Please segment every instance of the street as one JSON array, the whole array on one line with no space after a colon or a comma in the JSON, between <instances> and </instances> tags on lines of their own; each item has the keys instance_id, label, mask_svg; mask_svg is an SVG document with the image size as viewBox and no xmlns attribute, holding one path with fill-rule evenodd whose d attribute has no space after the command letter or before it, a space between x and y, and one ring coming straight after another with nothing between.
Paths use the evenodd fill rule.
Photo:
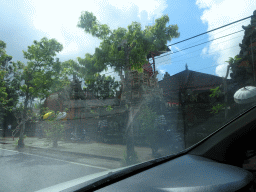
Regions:
<instances>
[{"instance_id":1,"label":"street","mask_svg":"<svg viewBox=\"0 0 256 192\"><path fill-rule=\"evenodd\" d=\"M0 168L1 172L0 177L0 191L2 192L9 191L7 192L16 191L26 191L26 192L39 190L48 187L64 182L78 178L95 173L104 171L108 170L106 168L80 164L71 162L42 156L38 155L28 154L4 149L0 149Z\"/></svg>"}]
</instances>

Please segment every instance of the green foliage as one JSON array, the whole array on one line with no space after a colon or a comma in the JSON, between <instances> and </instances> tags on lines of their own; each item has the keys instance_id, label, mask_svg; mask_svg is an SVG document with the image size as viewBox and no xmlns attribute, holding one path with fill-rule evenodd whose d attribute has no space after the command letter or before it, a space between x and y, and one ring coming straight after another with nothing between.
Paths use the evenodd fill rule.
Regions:
<instances>
[{"instance_id":1,"label":"green foliage","mask_svg":"<svg viewBox=\"0 0 256 192\"><path fill-rule=\"evenodd\" d=\"M218 104L214 106L213 106L211 110L211 114L212 113L216 114L220 112L220 110L223 110L225 106L225 104Z\"/></svg>"},{"instance_id":2,"label":"green foliage","mask_svg":"<svg viewBox=\"0 0 256 192\"><path fill-rule=\"evenodd\" d=\"M74 74L75 74L80 78L84 78L84 73L86 73L86 69L79 63L78 63L75 61L71 59L70 60L63 62L61 66L62 68L63 73L67 76L69 75L70 76Z\"/></svg>"},{"instance_id":3,"label":"green foliage","mask_svg":"<svg viewBox=\"0 0 256 192\"><path fill-rule=\"evenodd\" d=\"M119 84L115 79L110 76L105 77L105 75L97 75L95 79L90 81L88 79L86 83L85 83L87 87L86 90L92 93L96 98L101 99L105 99L114 96L116 91L119 86Z\"/></svg>"},{"instance_id":4,"label":"green foliage","mask_svg":"<svg viewBox=\"0 0 256 192\"><path fill-rule=\"evenodd\" d=\"M90 110L90 113L94 114L98 114L96 110Z\"/></svg>"},{"instance_id":5,"label":"green foliage","mask_svg":"<svg viewBox=\"0 0 256 192\"><path fill-rule=\"evenodd\" d=\"M25 111L25 108L23 104L24 103L18 103L12 110L12 111L17 119L21 119L25 117L26 117L27 120L31 120L31 121L35 122L38 117L38 116L33 110L33 108L27 108Z\"/></svg>"},{"instance_id":6,"label":"green foliage","mask_svg":"<svg viewBox=\"0 0 256 192\"><path fill-rule=\"evenodd\" d=\"M239 83L241 85L253 85L253 77L252 73L250 73L246 70L252 67L252 64L249 63L251 62L251 58L249 58L246 56L242 58L241 57L240 55L236 55L234 58L230 57L229 58L228 62L227 60L226 62L230 64L231 70L230 76L234 81ZM247 66L241 65L243 66L239 65L243 62L246 62L248 59L250 62L247 62Z\"/></svg>"},{"instance_id":7,"label":"green foliage","mask_svg":"<svg viewBox=\"0 0 256 192\"><path fill-rule=\"evenodd\" d=\"M95 49L95 53L93 55L87 54L85 55L85 59L78 58L79 63L83 62L85 68L89 68L90 73L86 74L89 78L107 68L107 66L111 66L118 72L121 68L126 69L130 66L126 66L126 62L124 62L125 56L125 50L130 49L129 60L130 65L131 63L131 69L141 70L143 65L147 62L146 55L151 51L157 50L158 51L167 51L167 41L171 41L172 37L173 38L179 37L178 29L178 25L172 25L166 26L169 21L169 17L165 15L158 19L157 18L154 26L147 26L143 31L141 28L141 24L137 22L133 22L129 25L127 29L120 27L116 29L111 31L109 27L104 24L100 24L96 17L91 13L86 11L81 14L79 21L77 26L83 29L87 33L102 40L100 47ZM123 47L120 52L118 49L119 46ZM120 45L123 41L124 45Z\"/></svg>"},{"instance_id":8,"label":"green foliage","mask_svg":"<svg viewBox=\"0 0 256 192\"><path fill-rule=\"evenodd\" d=\"M113 109L110 105L106 107L106 111L112 111Z\"/></svg>"},{"instance_id":9,"label":"green foliage","mask_svg":"<svg viewBox=\"0 0 256 192\"><path fill-rule=\"evenodd\" d=\"M213 89L210 89L210 90L212 93L208 96L212 97L216 97L216 98L220 97L220 96L222 93L219 86Z\"/></svg>"},{"instance_id":10,"label":"green foliage","mask_svg":"<svg viewBox=\"0 0 256 192\"><path fill-rule=\"evenodd\" d=\"M63 123L64 122L60 120L56 120L57 115L58 117L59 112L55 113L55 112L48 109L46 109L45 112L51 112L55 114L48 119L43 122L43 129L46 135L47 140L53 142L53 145L57 144L58 141L64 139L65 127Z\"/></svg>"},{"instance_id":11,"label":"green foliage","mask_svg":"<svg viewBox=\"0 0 256 192\"><path fill-rule=\"evenodd\" d=\"M58 82L59 76L61 72L61 64L58 58L55 59L56 54L62 50L63 46L54 39L49 40L45 37L39 42L35 40L31 46L28 46L28 50L23 52L24 58L28 60L27 65L23 66L23 70L21 74L21 79L24 83L20 88L21 95L25 97L23 106L24 106L23 118L21 117L24 125L28 119L26 119L28 108L28 101L35 98L43 99L49 95L51 91L51 89L54 85L54 83ZM22 144L23 136L23 131L24 133L23 127L21 127L20 134L20 139Z\"/></svg>"},{"instance_id":12,"label":"green foliage","mask_svg":"<svg viewBox=\"0 0 256 192\"><path fill-rule=\"evenodd\" d=\"M19 86L21 79L21 69L24 67L22 63L18 61L19 62L12 62L12 56L7 55L5 50L6 46L5 42L4 42L0 40L0 107L4 109L4 114L6 115L10 115L12 108L17 104L19 97Z\"/></svg>"},{"instance_id":13,"label":"green foliage","mask_svg":"<svg viewBox=\"0 0 256 192\"><path fill-rule=\"evenodd\" d=\"M78 62L78 66L80 67L79 72L77 75L85 80L90 81L90 79L94 79L96 74L100 73L99 72L104 70L107 69L107 66L103 65L103 62L102 64L96 63L96 58L92 55L88 53L86 54L84 59L79 57L77 58Z\"/></svg>"},{"instance_id":14,"label":"green foliage","mask_svg":"<svg viewBox=\"0 0 256 192\"><path fill-rule=\"evenodd\" d=\"M62 50L63 46L54 39L48 40L45 36L40 42L34 41L34 45L28 46L28 51L23 51L24 57L28 60L27 65L24 69L22 77L25 81L25 85L21 86L21 91L25 94L27 98L36 97L42 99L48 96L52 87L56 84L58 84L59 79L61 70L61 64L58 58L54 59L57 53Z\"/></svg>"},{"instance_id":15,"label":"green foliage","mask_svg":"<svg viewBox=\"0 0 256 192\"><path fill-rule=\"evenodd\" d=\"M60 121L45 121L47 122L47 126L44 127L44 131L46 135L46 137L48 140L53 142L57 140L58 141L64 138L64 133L65 129L63 123Z\"/></svg>"},{"instance_id":16,"label":"green foliage","mask_svg":"<svg viewBox=\"0 0 256 192\"><path fill-rule=\"evenodd\" d=\"M96 18L93 14L94 13L90 12L84 11L80 17L80 21L79 21L77 26L84 29L85 32L88 33L92 34L92 36L97 37L103 39L107 36L109 35L110 31L109 27L106 25L100 25Z\"/></svg>"},{"instance_id":17,"label":"green foliage","mask_svg":"<svg viewBox=\"0 0 256 192\"><path fill-rule=\"evenodd\" d=\"M1 105L5 106L8 102L7 97L8 95L6 91L6 87L5 84L6 84L4 80L5 72L6 71L0 71L0 101Z\"/></svg>"},{"instance_id":18,"label":"green foliage","mask_svg":"<svg viewBox=\"0 0 256 192\"><path fill-rule=\"evenodd\" d=\"M233 65L237 62L241 60L241 59L237 54L234 58L231 57L230 56L228 61L224 61L231 65Z\"/></svg>"},{"instance_id":19,"label":"green foliage","mask_svg":"<svg viewBox=\"0 0 256 192\"><path fill-rule=\"evenodd\" d=\"M219 86L215 88L210 90L212 92L209 96L214 99L214 102L212 102L212 107L210 111L212 112L210 113L216 114L220 112L220 111L224 109L225 105L226 104L223 104L217 103L217 99L222 97L223 96L223 92L221 90Z\"/></svg>"}]
</instances>

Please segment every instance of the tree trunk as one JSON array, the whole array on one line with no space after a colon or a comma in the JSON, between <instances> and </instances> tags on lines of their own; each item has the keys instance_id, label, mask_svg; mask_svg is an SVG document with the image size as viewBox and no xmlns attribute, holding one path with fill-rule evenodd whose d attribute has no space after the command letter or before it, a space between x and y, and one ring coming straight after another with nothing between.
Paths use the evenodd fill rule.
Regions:
<instances>
[{"instance_id":1,"label":"tree trunk","mask_svg":"<svg viewBox=\"0 0 256 192\"><path fill-rule=\"evenodd\" d=\"M123 94L125 94L125 103L129 105L128 111L129 115L126 129L127 137L127 160L127 164L131 164L135 163L135 155L134 142L133 127L133 123L134 115L135 117L134 111L131 105L132 105L132 100L131 83L130 72L129 55L130 50L127 46L127 44L124 44L124 47L126 55L126 61L125 74L124 83L123 90L124 88Z\"/></svg>"},{"instance_id":2,"label":"tree trunk","mask_svg":"<svg viewBox=\"0 0 256 192\"><path fill-rule=\"evenodd\" d=\"M130 165L134 163L136 161L135 156L134 142L133 127L133 111L130 106L129 113L129 115L127 125L127 129L126 127L127 133L127 142L126 140L127 146L126 145L127 152L127 164Z\"/></svg>"},{"instance_id":3,"label":"tree trunk","mask_svg":"<svg viewBox=\"0 0 256 192\"><path fill-rule=\"evenodd\" d=\"M24 104L24 108L22 118L23 124L20 129L20 134L18 142L18 148L21 149L19 148L24 148L24 133L26 121L27 113L28 97L29 96L26 96Z\"/></svg>"},{"instance_id":4,"label":"tree trunk","mask_svg":"<svg viewBox=\"0 0 256 192\"><path fill-rule=\"evenodd\" d=\"M59 140L55 139L53 141L53 148L57 148L58 146L58 141Z\"/></svg>"}]
</instances>

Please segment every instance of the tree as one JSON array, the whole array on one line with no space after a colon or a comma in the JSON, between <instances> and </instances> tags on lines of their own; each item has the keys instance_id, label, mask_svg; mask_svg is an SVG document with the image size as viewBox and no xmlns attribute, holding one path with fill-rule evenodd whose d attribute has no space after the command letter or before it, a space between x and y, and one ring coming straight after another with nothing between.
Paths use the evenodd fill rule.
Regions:
<instances>
[{"instance_id":1,"label":"tree","mask_svg":"<svg viewBox=\"0 0 256 192\"><path fill-rule=\"evenodd\" d=\"M28 60L27 64L23 71L22 76L23 81L24 79L24 83L20 88L24 96L24 104L23 119L25 119L27 113L28 101L32 98L36 97L42 99L46 97L50 94L51 89L59 79L60 74L61 70L61 64L58 58L55 59L56 53L60 52L64 47L54 39L49 40L45 37L39 42L35 40L33 45L29 46L27 51L23 51L24 58ZM20 134L19 138L18 147L24 147L23 138L25 127L25 121L20 130Z\"/></svg>"},{"instance_id":2,"label":"tree","mask_svg":"<svg viewBox=\"0 0 256 192\"><path fill-rule=\"evenodd\" d=\"M119 84L117 81L116 82L114 77L102 75L97 75L96 79L94 80L87 80L86 87L87 85L86 91L91 92L96 98L101 99L106 99L106 98L114 96L116 91L119 86Z\"/></svg>"},{"instance_id":3,"label":"tree","mask_svg":"<svg viewBox=\"0 0 256 192\"><path fill-rule=\"evenodd\" d=\"M166 51L168 48L166 44L173 38L179 37L178 29L178 25L172 25L166 26L169 21L168 15L165 15L155 21L154 26L146 26L144 30L141 29L141 24L137 22L132 22L127 29L119 27L118 29L112 30L105 24L100 24L96 17L91 13L86 11L81 14L80 19L77 26L81 28L87 33L102 40L99 47L95 49L94 55L86 54L84 64L85 68L92 69L91 71L88 71L88 75L92 76L100 72L109 66L114 68L115 71L119 72L123 85L122 94L126 94L126 102L128 106L129 116L126 129L128 134L127 141L127 154L128 160L130 155L134 154L134 148L132 132L133 120L141 105L135 108L131 104L131 82L130 71L132 70L143 71L143 65L147 62L146 57L150 51ZM123 79L122 72L123 70L125 74Z\"/></svg>"},{"instance_id":4,"label":"tree","mask_svg":"<svg viewBox=\"0 0 256 192\"><path fill-rule=\"evenodd\" d=\"M82 28L87 33L102 40L100 47L95 49L94 55L86 54L85 59L86 61L85 66L91 67L90 73L95 73L100 72L108 66L114 67L115 71L118 71L123 68L126 72L129 69L134 69L141 70L143 65L147 62L146 57L149 52L153 50L166 51L167 47L167 41L171 41L172 38L179 37L178 29L178 25L165 26L169 21L169 17L165 15L158 19L157 18L154 26L147 26L143 31L141 28L141 24L137 22L132 22L132 24L128 26L128 29L123 28L119 27L118 29L111 31L109 27L105 24L101 25L93 14L94 13L85 12L81 15L78 27ZM129 53L128 62L124 59L125 53L124 49L118 50L119 45L122 41L125 42L125 48L132 48Z\"/></svg>"},{"instance_id":5,"label":"tree","mask_svg":"<svg viewBox=\"0 0 256 192\"><path fill-rule=\"evenodd\" d=\"M240 84L246 84L246 83L250 78L247 73L245 68L243 67L239 67L239 66L241 63L241 56L237 55L233 58L231 57L230 56L228 61L226 61L229 65L227 67L227 71L230 67L231 71L230 76L234 81L239 83Z\"/></svg>"},{"instance_id":6,"label":"tree","mask_svg":"<svg viewBox=\"0 0 256 192\"><path fill-rule=\"evenodd\" d=\"M19 95L19 85L21 78L21 70L23 67L22 63L18 61L19 62L12 62L12 57L6 54L6 49L5 51L6 46L5 42L4 42L0 40L0 108L2 109L3 115L4 116L9 118L4 118L4 126L5 128L8 122L7 122L9 119L9 123L14 117L12 112L12 108L18 103Z\"/></svg>"},{"instance_id":7,"label":"tree","mask_svg":"<svg viewBox=\"0 0 256 192\"><path fill-rule=\"evenodd\" d=\"M43 117L45 120L45 121L41 123L41 125L46 135L47 140L52 142L53 143L53 147L58 147L58 141L64 138L64 135L65 127L62 121L61 120L57 120L58 115L62 115L58 110L56 113L53 111L48 109L44 109L44 111L46 111L45 115L43 115Z\"/></svg>"}]
</instances>

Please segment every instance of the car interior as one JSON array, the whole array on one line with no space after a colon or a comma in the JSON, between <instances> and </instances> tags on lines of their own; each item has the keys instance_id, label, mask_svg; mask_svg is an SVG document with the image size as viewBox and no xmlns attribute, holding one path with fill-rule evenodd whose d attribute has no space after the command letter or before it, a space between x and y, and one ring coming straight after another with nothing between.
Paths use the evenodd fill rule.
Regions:
<instances>
[{"instance_id":1,"label":"car interior","mask_svg":"<svg viewBox=\"0 0 256 192\"><path fill-rule=\"evenodd\" d=\"M256 128L256 107L254 107L241 114L232 121L219 129L200 142L177 154L160 158L132 166L120 171L110 173L106 176L92 180L74 187L67 189L67 191L145 191L256 191L256 185L255 177L256 167L256 147L255 142Z\"/></svg>"}]
</instances>

